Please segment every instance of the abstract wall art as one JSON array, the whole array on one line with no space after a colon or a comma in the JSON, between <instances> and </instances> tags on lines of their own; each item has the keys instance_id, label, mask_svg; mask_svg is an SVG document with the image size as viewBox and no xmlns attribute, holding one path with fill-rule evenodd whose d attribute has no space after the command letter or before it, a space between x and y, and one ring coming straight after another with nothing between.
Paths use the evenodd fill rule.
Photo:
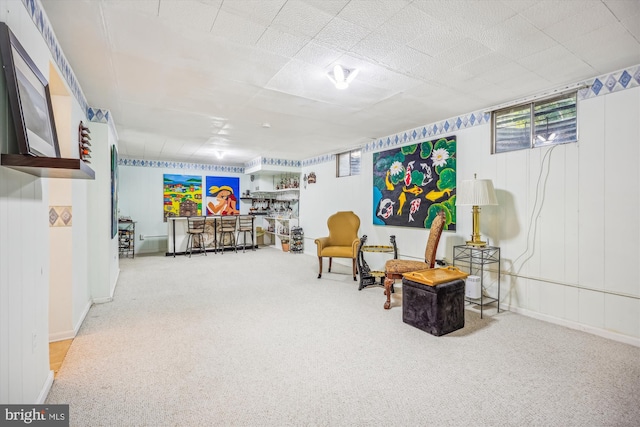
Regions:
<instances>
[{"instance_id":1,"label":"abstract wall art","mask_svg":"<svg viewBox=\"0 0 640 427\"><path fill-rule=\"evenodd\" d=\"M373 154L373 224L422 228L430 228L432 220L441 209L445 212L446 220L445 230L456 230L456 136L450 136L405 146Z\"/></svg>"},{"instance_id":2,"label":"abstract wall art","mask_svg":"<svg viewBox=\"0 0 640 427\"><path fill-rule=\"evenodd\" d=\"M235 215L239 214L239 178L235 177L225 177L207 176L205 189L206 197L206 215Z\"/></svg>"},{"instance_id":3,"label":"abstract wall art","mask_svg":"<svg viewBox=\"0 0 640 427\"><path fill-rule=\"evenodd\" d=\"M185 216L197 216L202 215L202 177L200 176L169 174L164 174L163 184L164 192L164 221L166 222L168 217Z\"/></svg>"}]
</instances>

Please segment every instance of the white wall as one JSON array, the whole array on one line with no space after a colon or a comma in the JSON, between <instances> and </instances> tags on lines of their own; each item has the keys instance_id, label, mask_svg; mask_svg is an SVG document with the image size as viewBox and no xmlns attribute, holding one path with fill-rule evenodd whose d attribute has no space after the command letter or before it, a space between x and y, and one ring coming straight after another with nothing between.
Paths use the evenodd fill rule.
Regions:
<instances>
[{"instance_id":1,"label":"white wall","mask_svg":"<svg viewBox=\"0 0 640 427\"><path fill-rule=\"evenodd\" d=\"M111 147L118 144L107 123L91 122L87 124L91 133L91 166L95 172L97 178L90 182L87 195L89 224L88 233L92 255L90 261L90 288L93 301L101 303L111 301L115 290L119 268L119 261L117 247L117 234L112 238L111 229L112 216L111 199Z\"/></svg>"},{"instance_id":2,"label":"white wall","mask_svg":"<svg viewBox=\"0 0 640 427\"><path fill-rule=\"evenodd\" d=\"M250 188L249 176L244 174L219 171L205 171L195 165L181 169L153 167L119 165L120 182L119 199L120 216L130 217L136 224L136 231L135 250L136 254L160 252L167 252L167 243L168 223L163 221L163 174L197 175L202 177L204 186L206 176L228 176L240 178L240 193ZM242 201L238 201L241 213L248 213L248 206ZM141 235L145 236L144 240L139 239Z\"/></svg>"},{"instance_id":3,"label":"white wall","mask_svg":"<svg viewBox=\"0 0 640 427\"><path fill-rule=\"evenodd\" d=\"M0 166L0 403L26 403L42 401L53 378L49 371L48 349L49 247L48 211L48 181ZM0 19L8 24L42 71L48 70L48 51L21 2L9 1L0 1ZM7 123L11 120L6 98L2 97L0 104L0 138L3 151L9 138Z\"/></svg>"},{"instance_id":4,"label":"white wall","mask_svg":"<svg viewBox=\"0 0 640 427\"><path fill-rule=\"evenodd\" d=\"M91 304L92 295L89 286L90 260L100 255L99 242L92 241L87 231L96 226L90 216L89 208L90 198L93 193L92 180L59 180L40 178L0 166L0 403L43 403L53 381L53 373L49 368L49 340L75 336ZM23 3L15 0L0 0L0 20L6 22L42 73L50 80L50 63L55 63L48 46ZM69 128L59 133L62 155L77 157L77 127L80 120L87 121L85 105L72 95L64 116L56 116L56 121L67 122ZM73 210L72 229L50 230L48 217L49 205L71 205ZM0 97L0 146L4 152L8 152L10 114L5 97ZM49 320L49 298L52 291L52 303L56 305L55 320ZM106 261L112 258L109 252L117 255L117 247L112 242L107 250ZM96 174L96 182L109 181L109 175ZM54 268L62 264L69 268L58 271ZM41 8L37 1L34 5L36 12ZM115 270L112 263L106 272ZM67 87L67 92L74 93Z\"/></svg>"},{"instance_id":5,"label":"white wall","mask_svg":"<svg viewBox=\"0 0 640 427\"><path fill-rule=\"evenodd\" d=\"M528 315L634 344L640 345L640 232L638 212L640 208L640 176L637 165L640 161L640 86L578 102L579 143L491 155L491 126L486 124L455 131L458 145L457 158L457 182L474 177L493 179L500 206L481 208L481 232L492 244L502 247L501 306ZM304 167L303 173L316 172L318 182L300 190L301 224L305 232L305 253L315 255L316 249L313 239L327 234L326 217L339 210L354 210L361 218L360 233L368 235L370 244L386 244L391 233L397 236L400 257L422 259L428 232L411 228L372 226L372 152L363 153L361 176L336 178L334 162ZM460 206L457 213L457 232L443 232L437 255L438 259L452 260L454 245L463 244L471 235L471 210ZM497 294L496 273L490 273L484 278L492 294Z\"/></svg>"}]
</instances>

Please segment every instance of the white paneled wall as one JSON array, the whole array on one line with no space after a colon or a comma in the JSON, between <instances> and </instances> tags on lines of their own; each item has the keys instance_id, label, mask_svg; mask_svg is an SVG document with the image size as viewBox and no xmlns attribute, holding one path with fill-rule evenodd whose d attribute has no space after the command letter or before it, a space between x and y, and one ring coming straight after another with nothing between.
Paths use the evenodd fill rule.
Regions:
<instances>
[{"instance_id":1,"label":"white paneled wall","mask_svg":"<svg viewBox=\"0 0 640 427\"><path fill-rule=\"evenodd\" d=\"M491 125L483 125L456 131L458 146L458 182L474 177L493 179L500 205L483 207L481 213L481 232L491 243L501 247L502 262L501 293L502 306L529 315L639 345L640 339L640 176L637 166L640 162L640 87L578 102L579 143L491 155ZM301 191L301 223L305 231L305 254L316 255L313 239L326 234L326 217L338 210L354 210L362 220L360 234L368 234L370 244L385 244L390 234L396 234L401 257L423 257L427 233L422 230L372 225L372 153L364 153L361 176L345 178L335 178L335 166L333 162L304 167L303 173L315 172L319 180ZM465 243L471 233L471 211L461 206L457 213L457 232L444 232L438 251L438 258L452 259L453 245ZM496 294L496 272L489 273L484 280L494 284L488 292Z\"/></svg>"}]
</instances>

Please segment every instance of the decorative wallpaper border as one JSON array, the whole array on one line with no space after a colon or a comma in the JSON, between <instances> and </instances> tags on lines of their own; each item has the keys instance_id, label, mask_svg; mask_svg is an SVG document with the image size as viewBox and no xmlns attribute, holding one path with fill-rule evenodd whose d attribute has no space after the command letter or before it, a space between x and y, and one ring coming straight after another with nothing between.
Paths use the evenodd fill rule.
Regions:
<instances>
[{"instance_id":1,"label":"decorative wallpaper border","mask_svg":"<svg viewBox=\"0 0 640 427\"><path fill-rule=\"evenodd\" d=\"M216 172L239 173L244 175L245 168L242 166L217 165L181 162L153 160L145 160L125 158L120 158L117 165L124 166L159 168L166 168L186 170L196 170Z\"/></svg>"},{"instance_id":2,"label":"decorative wallpaper border","mask_svg":"<svg viewBox=\"0 0 640 427\"><path fill-rule=\"evenodd\" d=\"M42 7L40 0L21 0L35 25L40 32L48 47L52 57L75 98L80 105L86 116L89 121L108 124L117 136L117 134L114 123L108 110L89 107L85 96L76 77L57 40L51 25Z\"/></svg>"},{"instance_id":3,"label":"decorative wallpaper border","mask_svg":"<svg viewBox=\"0 0 640 427\"><path fill-rule=\"evenodd\" d=\"M248 162L244 163L245 169L249 169L260 166L274 166L297 167L302 167L302 161L296 160L281 159L275 158L258 157Z\"/></svg>"},{"instance_id":4,"label":"decorative wallpaper border","mask_svg":"<svg viewBox=\"0 0 640 427\"><path fill-rule=\"evenodd\" d=\"M55 36L54 32L46 14L43 10L40 0L21 0L31 18L40 32L51 53L54 60L63 77L66 81L70 89L85 113L88 107L87 101L71 67L68 62Z\"/></svg>"}]
</instances>

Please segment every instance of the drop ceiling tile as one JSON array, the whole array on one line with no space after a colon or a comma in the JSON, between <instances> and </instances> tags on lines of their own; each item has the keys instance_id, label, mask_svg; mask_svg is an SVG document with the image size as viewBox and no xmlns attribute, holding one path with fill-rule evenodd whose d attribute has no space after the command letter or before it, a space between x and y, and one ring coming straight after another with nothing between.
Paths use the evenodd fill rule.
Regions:
<instances>
[{"instance_id":1,"label":"drop ceiling tile","mask_svg":"<svg viewBox=\"0 0 640 427\"><path fill-rule=\"evenodd\" d=\"M262 26L266 26L270 24L278 14L281 9L286 2L286 0L271 0L267 1L261 0L242 0L240 1L224 1L221 6L221 12L230 13L240 17L243 19Z\"/></svg>"},{"instance_id":2,"label":"drop ceiling tile","mask_svg":"<svg viewBox=\"0 0 640 427\"><path fill-rule=\"evenodd\" d=\"M621 68L630 63L640 63L640 42L636 39L619 22L603 27L570 41L565 43L566 47L575 54L586 62L594 67L600 73L612 71Z\"/></svg>"},{"instance_id":3,"label":"drop ceiling tile","mask_svg":"<svg viewBox=\"0 0 640 427\"><path fill-rule=\"evenodd\" d=\"M257 43L257 48L289 58L294 57L310 40L309 38L295 35L281 31L273 27L269 27L261 36Z\"/></svg>"},{"instance_id":4,"label":"drop ceiling tile","mask_svg":"<svg viewBox=\"0 0 640 427\"><path fill-rule=\"evenodd\" d=\"M351 0L302 0L302 2L307 4L332 16L332 17L337 15Z\"/></svg>"},{"instance_id":5,"label":"drop ceiling tile","mask_svg":"<svg viewBox=\"0 0 640 427\"><path fill-rule=\"evenodd\" d=\"M424 34L428 34L432 27L436 22L433 18L411 4L399 11L377 29L380 34L402 44L406 44L419 37Z\"/></svg>"},{"instance_id":6,"label":"drop ceiling tile","mask_svg":"<svg viewBox=\"0 0 640 427\"><path fill-rule=\"evenodd\" d=\"M598 72L563 46L554 46L554 47L520 59L516 62L529 70L545 78L554 84L561 84L569 80L570 76L581 75L596 75Z\"/></svg>"},{"instance_id":7,"label":"drop ceiling tile","mask_svg":"<svg viewBox=\"0 0 640 427\"><path fill-rule=\"evenodd\" d=\"M437 21L444 23L453 31L467 37L472 37L483 30L507 19L516 13L513 9L498 1L490 0L460 1L438 0L416 0L411 6L420 9Z\"/></svg>"},{"instance_id":8,"label":"drop ceiling tile","mask_svg":"<svg viewBox=\"0 0 640 427\"><path fill-rule=\"evenodd\" d=\"M379 27L386 22L399 11L408 5L411 1L401 0L396 0L392 1L386 0L351 0L340 12L338 17L368 29L373 30Z\"/></svg>"},{"instance_id":9,"label":"drop ceiling tile","mask_svg":"<svg viewBox=\"0 0 640 427\"><path fill-rule=\"evenodd\" d=\"M636 0L605 0L604 2L606 5L614 14L619 20L623 20L626 17L640 14L640 2Z\"/></svg>"},{"instance_id":10,"label":"drop ceiling tile","mask_svg":"<svg viewBox=\"0 0 640 427\"><path fill-rule=\"evenodd\" d=\"M582 2L582 6L575 9L575 14L544 28L544 32L559 43L562 43L584 35L598 28L609 25L614 24L618 21L608 8L600 2Z\"/></svg>"},{"instance_id":11,"label":"drop ceiling tile","mask_svg":"<svg viewBox=\"0 0 640 427\"><path fill-rule=\"evenodd\" d=\"M108 2L102 2L102 7L107 8L117 8L124 9L129 13L133 10L137 13L141 13L150 16L158 16L158 12L160 3L160 0L136 0L134 3L129 0L111 0ZM79 3L75 0L73 0L73 3Z\"/></svg>"},{"instance_id":12,"label":"drop ceiling tile","mask_svg":"<svg viewBox=\"0 0 640 427\"><path fill-rule=\"evenodd\" d=\"M212 29L211 34L233 43L251 45L255 45L256 43L267 28L267 24L259 23L221 9L218 14Z\"/></svg>"},{"instance_id":13,"label":"drop ceiling tile","mask_svg":"<svg viewBox=\"0 0 640 427\"><path fill-rule=\"evenodd\" d=\"M272 25L285 31L309 37L314 37L332 20L333 15L320 10L312 5L297 1L299 2L287 2L273 19Z\"/></svg>"},{"instance_id":14,"label":"drop ceiling tile","mask_svg":"<svg viewBox=\"0 0 640 427\"><path fill-rule=\"evenodd\" d=\"M565 0L561 1L553 0L542 0L535 2L529 6L519 11L519 14L538 29L544 29L566 19L570 19L585 7L585 0ZM504 3L511 5L511 0L504 0Z\"/></svg>"},{"instance_id":15,"label":"drop ceiling tile","mask_svg":"<svg viewBox=\"0 0 640 427\"><path fill-rule=\"evenodd\" d=\"M377 33L371 33L351 49L351 52L381 63L383 59L387 57L395 51L403 46L403 44Z\"/></svg>"},{"instance_id":16,"label":"drop ceiling tile","mask_svg":"<svg viewBox=\"0 0 640 427\"><path fill-rule=\"evenodd\" d=\"M465 39L465 37L459 33L451 30L446 24L435 22L429 26L423 34L409 42L407 45L431 56L435 56L457 45L461 41Z\"/></svg>"},{"instance_id":17,"label":"drop ceiling tile","mask_svg":"<svg viewBox=\"0 0 640 427\"><path fill-rule=\"evenodd\" d=\"M640 13L633 15L628 15L621 18L621 22L625 27L633 36L636 40L640 40Z\"/></svg>"},{"instance_id":18,"label":"drop ceiling tile","mask_svg":"<svg viewBox=\"0 0 640 427\"><path fill-rule=\"evenodd\" d=\"M508 49L512 44L518 44L519 40L544 36L547 37L538 29L521 16L516 15L506 20L487 29L477 35L477 40L494 51L499 51Z\"/></svg>"},{"instance_id":19,"label":"drop ceiling tile","mask_svg":"<svg viewBox=\"0 0 640 427\"><path fill-rule=\"evenodd\" d=\"M206 32L210 31L219 10L219 5L208 4L195 0L182 0L179 2L165 0L160 2L159 9L159 17L173 27L177 28L179 32L186 30L200 32Z\"/></svg>"},{"instance_id":20,"label":"drop ceiling tile","mask_svg":"<svg viewBox=\"0 0 640 427\"><path fill-rule=\"evenodd\" d=\"M345 50L349 50L355 45L368 35L370 31L362 27L339 18L334 18L317 34L316 39L321 42L326 43L337 48Z\"/></svg>"},{"instance_id":21,"label":"drop ceiling tile","mask_svg":"<svg viewBox=\"0 0 640 427\"><path fill-rule=\"evenodd\" d=\"M496 52L489 52L470 61L456 66L454 68L471 75L477 75L505 65L514 61Z\"/></svg>"},{"instance_id":22,"label":"drop ceiling tile","mask_svg":"<svg viewBox=\"0 0 640 427\"><path fill-rule=\"evenodd\" d=\"M431 57L417 50L405 45L394 50L391 54L384 58L383 63L395 70L402 72L408 72L425 61L430 59Z\"/></svg>"},{"instance_id":23,"label":"drop ceiling tile","mask_svg":"<svg viewBox=\"0 0 640 427\"><path fill-rule=\"evenodd\" d=\"M470 39L464 39L455 46L447 50L440 53L433 58L445 66L451 66L451 67L468 62L492 52L492 50L478 41Z\"/></svg>"},{"instance_id":24,"label":"drop ceiling tile","mask_svg":"<svg viewBox=\"0 0 640 427\"><path fill-rule=\"evenodd\" d=\"M303 61L321 68L325 68L338 59L344 52L340 51L318 42L312 41L301 48L297 53L294 58L298 60Z\"/></svg>"}]
</instances>

